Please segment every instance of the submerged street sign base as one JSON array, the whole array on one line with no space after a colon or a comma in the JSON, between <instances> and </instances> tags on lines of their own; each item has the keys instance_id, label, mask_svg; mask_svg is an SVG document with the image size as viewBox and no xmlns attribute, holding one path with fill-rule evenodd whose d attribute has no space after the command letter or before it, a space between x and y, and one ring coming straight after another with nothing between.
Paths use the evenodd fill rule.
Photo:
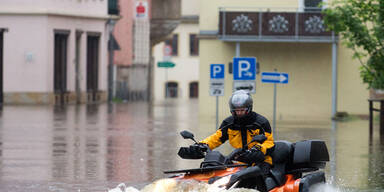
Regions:
<instances>
[{"instance_id":1,"label":"submerged street sign base","mask_svg":"<svg viewBox=\"0 0 384 192\"><path fill-rule=\"evenodd\" d=\"M158 62L157 65L159 67L167 68L171 68L175 67L175 63L167 61L163 61L165 62Z\"/></svg>"}]
</instances>

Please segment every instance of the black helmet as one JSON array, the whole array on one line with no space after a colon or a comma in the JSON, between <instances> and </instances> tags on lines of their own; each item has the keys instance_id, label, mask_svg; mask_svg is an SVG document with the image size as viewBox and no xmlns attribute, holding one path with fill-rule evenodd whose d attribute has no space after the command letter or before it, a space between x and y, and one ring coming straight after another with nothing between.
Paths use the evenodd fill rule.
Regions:
<instances>
[{"instance_id":1,"label":"black helmet","mask_svg":"<svg viewBox=\"0 0 384 192\"><path fill-rule=\"evenodd\" d=\"M241 108L246 108L247 110L247 114L249 114L252 110L253 104L253 100L249 92L242 90L238 90L234 92L230 98L229 103L230 110L233 115L235 115L235 110Z\"/></svg>"}]
</instances>

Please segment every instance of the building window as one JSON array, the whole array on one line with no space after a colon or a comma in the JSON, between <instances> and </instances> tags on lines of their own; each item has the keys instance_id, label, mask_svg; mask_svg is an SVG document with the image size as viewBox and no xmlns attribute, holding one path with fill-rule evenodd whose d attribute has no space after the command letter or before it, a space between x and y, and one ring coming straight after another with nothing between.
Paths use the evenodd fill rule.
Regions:
<instances>
[{"instance_id":1,"label":"building window","mask_svg":"<svg viewBox=\"0 0 384 192\"><path fill-rule=\"evenodd\" d=\"M189 85L189 91L190 89L189 93L189 97L192 98L198 98L198 82L191 82Z\"/></svg>"},{"instance_id":2,"label":"building window","mask_svg":"<svg viewBox=\"0 0 384 192\"><path fill-rule=\"evenodd\" d=\"M304 0L304 5L306 13L307 12L319 12L321 11L321 7L319 7L319 4L322 3L322 0Z\"/></svg>"},{"instance_id":3,"label":"building window","mask_svg":"<svg viewBox=\"0 0 384 192\"><path fill-rule=\"evenodd\" d=\"M178 96L178 83L176 82L168 82L166 83L165 92L165 97L168 98L177 98Z\"/></svg>"},{"instance_id":4,"label":"building window","mask_svg":"<svg viewBox=\"0 0 384 192\"><path fill-rule=\"evenodd\" d=\"M190 34L190 39L189 43L190 47L190 55L193 56L198 56L199 54L199 41L196 34Z\"/></svg>"},{"instance_id":5,"label":"building window","mask_svg":"<svg viewBox=\"0 0 384 192\"><path fill-rule=\"evenodd\" d=\"M170 55L175 56L179 55L178 54L178 34L173 34L172 38L170 39L165 40L165 44L168 45L170 45L172 48L172 54Z\"/></svg>"}]
</instances>

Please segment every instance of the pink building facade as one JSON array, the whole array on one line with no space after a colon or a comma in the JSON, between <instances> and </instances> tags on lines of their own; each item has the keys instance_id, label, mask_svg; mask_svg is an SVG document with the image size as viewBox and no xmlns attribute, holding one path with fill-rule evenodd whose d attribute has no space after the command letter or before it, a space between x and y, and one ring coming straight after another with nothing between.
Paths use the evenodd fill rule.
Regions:
<instances>
[{"instance_id":1,"label":"pink building facade","mask_svg":"<svg viewBox=\"0 0 384 192\"><path fill-rule=\"evenodd\" d=\"M108 14L109 9L107 0L94 1L48 0L2 0L0 8L0 37L1 91L1 103L8 104L56 104L93 102L106 100L107 88L107 68L108 62L107 43L109 38L107 21L111 19L117 19L117 16L112 16Z\"/></svg>"},{"instance_id":2,"label":"pink building facade","mask_svg":"<svg viewBox=\"0 0 384 192\"><path fill-rule=\"evenodd\" d=\"M120 98L124 100L147 100L149 96L149 83L150 75L149 71L150 55L150 20L151 16L150 12L151 6L151 0L120 0L119 3L121 17L117 22L114 29L114 35L121 49L114 52L114 62L116 74L114 81L115 90L114 97Z\"/></svg>"}]
</instances>

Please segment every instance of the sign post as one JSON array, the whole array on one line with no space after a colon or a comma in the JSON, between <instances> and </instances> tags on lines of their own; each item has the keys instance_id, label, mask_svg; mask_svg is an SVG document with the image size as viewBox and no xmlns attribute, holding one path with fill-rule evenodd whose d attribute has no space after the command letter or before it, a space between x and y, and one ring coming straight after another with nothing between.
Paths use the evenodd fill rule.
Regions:
<instances>
[{"instance_id":1,"label":"sign post","mask_svg":"<svg viewBox=\"0 0 384 192\"><path fill-rule=\"evenodd\" d=\"M166 92L165 94L167 98L169 96L168 93L169 92L168 87L168 68L172 68L175 67L175 62L174 64L171 60L172 51L172 47L169 45L164 45L163 50L163 61L158 62L157 65L158 67L165 68L165 87Z\"/></svg>"},{"instance_id":2,"label":"sign post","mask_svg":"<svg viewBox=\"0 0 384 192\"><path fill-rule=\"evenodd\" d=\"M233 60L233 89L234 91L239 90L246 90L250 92L251 93L256 93L256 81L255 83L256 75L256 58L254 57L234 57Z\"/></svg>"},{"instance_id":3,"label":"sign post","mask_svg":"<svg viewBox=\"0 0 384 192\"><path fill-rule=\"evenodd\" d=\"M262 83L273 83L274 85L273 107L273 126L272 124L273 129L273 133L275 136L274 140L275 139L279 138L278 137L276 130L276 107L277 89L276 84L278 83L283 84L287 84L289 80L289 75L286 73L278 73L276 69L275 68L274 72L262 72L261 75L262 76L261 79Z\"/></svg>"},{"instance_id":4,"label":"sign post","mask_svg":"<svg viewBox=\"0 0 384 192\"><path fill-rule=\"evenodd\" d=\"M225 65L223 64L211 64L210 67L210 95L212 96L216 96L216 129L220 128L218 127L218 117L219 116L218 111L218 97L224 95L224 80L225 72L224 74L225 69Z\"/></svg>"}]
</instances>

